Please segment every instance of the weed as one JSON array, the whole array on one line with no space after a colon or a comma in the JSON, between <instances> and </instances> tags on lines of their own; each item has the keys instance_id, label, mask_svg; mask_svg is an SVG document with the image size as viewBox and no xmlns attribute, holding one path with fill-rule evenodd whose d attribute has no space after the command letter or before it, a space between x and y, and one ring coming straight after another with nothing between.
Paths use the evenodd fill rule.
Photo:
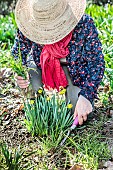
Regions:
<instances>
[{"instance_id":1,"label":"weed","mask_svg":"<svg viewBox=\"0 0 113 170\"><path fill-rule=\"evenodd\" d=\"M2 151L2 153L4 157L2 158L3 160L1 161L5 164L1 165L1 168L5 169L6 166L7 168L7 170L25 170L23 169L27 170L33 168L28 164L24 164L24 162L25 158L26 158L33 154L34 152L29 153L31 154L26 155L25 156L23 151L22 153L19 146L18 150L15 149L14 154L12 150L11 152L6 144L2 144L1 142L0 147ZM5 160L5 162L2 161Z\"/></svg>"},{"instance_id":2,"label":"weed","mask_svg":"<svg viewBox=\"0 0 113 170\"><path fill-rule=\"evenodd\" d=\"M69 144L73 150L73 154L69 149L65 151L69 157L70 161L72 165L77 164L82 165L83 169L86 170L91 170L89 169L97 170L99 165L99 161L104 160L109 160L107 159L111 158L111 154L106 143L102 141L102 136L96 133L89 133L85 134L85 133L81 135L76 135L75 137L71 138L69 138Z\"/></svg>"}]
</instances>

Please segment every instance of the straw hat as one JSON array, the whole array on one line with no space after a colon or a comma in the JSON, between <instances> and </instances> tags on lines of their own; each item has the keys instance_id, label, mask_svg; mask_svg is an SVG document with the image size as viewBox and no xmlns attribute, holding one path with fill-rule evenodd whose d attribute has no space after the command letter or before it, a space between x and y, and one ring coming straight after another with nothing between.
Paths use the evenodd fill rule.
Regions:
<instances>
[{"instance_id":1,"label":"straw hat","mask_svg":"<svg viewBox=\"0 0 113 170\"><path fill-rule=\"evenodd\" d=\"M57 42L63 38L71 32L80 20L84 13L86 6L86 0L18 0L15 11L15 16L18 27L23 34L32 41L41 44L51 44Z\"/></svg>"}]
</instances>

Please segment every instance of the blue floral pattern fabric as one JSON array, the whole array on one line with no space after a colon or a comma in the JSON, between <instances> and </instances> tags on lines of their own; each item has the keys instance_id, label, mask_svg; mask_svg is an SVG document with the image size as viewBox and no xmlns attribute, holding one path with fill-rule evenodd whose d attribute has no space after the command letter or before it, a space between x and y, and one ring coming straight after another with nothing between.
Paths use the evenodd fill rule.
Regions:
<instances>
[{"instance_id":1,"label":"blue floral pattern fabric","mask_svg":"<svg viewBox=\"0 0 113 170\"><path fill-rule=\"evenodd\" d=\"M104 57L102 53L102 45L98 37L98 32L96 28L93 20L89 15L85 14L83 16L73 31L73 35L71 41L70 41L68 46L69 48L70 54L66 57L67 65L73 85L78 86L81 90L79 94L79 95L83 95L85 97L92 103L94 99L94 98L98 98L97 95L97 90L100 83L103 77L105 68L105 64ZM32 56L38 68L40 68L40 55L43 48L41 45L31 41L26 37L22 34L20 30L18 30L14 45L12 49L12 55L16 58L18 57L19 49L19 47L22 55L22 60L24 65L27 64L27 55L28 55Z\"/></svg>"}]
</instances>

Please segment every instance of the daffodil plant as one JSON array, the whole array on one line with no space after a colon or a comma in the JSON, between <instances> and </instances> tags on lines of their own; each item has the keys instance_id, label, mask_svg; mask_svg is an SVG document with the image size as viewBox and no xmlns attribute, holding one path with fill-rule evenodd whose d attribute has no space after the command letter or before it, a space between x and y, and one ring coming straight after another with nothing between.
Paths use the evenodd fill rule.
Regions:
<instances>
[{"instance_id":1,"label":"daffodil plant","mask_svg":"<svg viewBox=\"0 0 113 170\"><path fill-rule=\"evenodd\" d=\"M60 142L64 136L62 135L66 133L68 129L71 125L73 121L73 117L71 113L72 104L68 103L68 105L65 100L59 101L58 97L54 96L50 98L50 97L40 90L39 91L40 94L39 97L34 100L27 100L27 103L26 101L24 109L25 111L25 117L24 122L29 132L34 136L34 135L38 135L40 137L48 137L50 138L52 142L56 142L58 138L59 142ZM42 92L42 94L40 93Z\"/></svg>"}]
</instances>

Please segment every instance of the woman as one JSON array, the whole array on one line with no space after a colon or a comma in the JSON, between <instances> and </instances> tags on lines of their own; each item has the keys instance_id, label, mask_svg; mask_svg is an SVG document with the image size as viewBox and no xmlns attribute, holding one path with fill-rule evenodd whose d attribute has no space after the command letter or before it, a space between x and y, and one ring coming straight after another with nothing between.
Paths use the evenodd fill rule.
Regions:
<instances>
[{"instance_id":1,"label":"woman","mask_svg":"<svg viewBox=\"0 0 113 170\"><path fill-rule=\"evenodd\" d=\"M73 105L74 119L78 114L79 125L83 124L83 121L86 121L88 114L92 112L92 104L95 98L97 98L97 90L103 76L105 67L104 58L102 52L101 43L98 37L98 33L92 18L84 13L86 6L86 0L33 0L31 3L31 0L18 0L16 7L16 11L15 15L18 28L17 36L12 50L12 54L16 57L18 57L18 49L20 45L21 55L22 53L23 64L26 65L28 56L34 60L38 70L38 74L35 72L31 71L31 79L34 91L38 89L43 83L45 89L54 90L60 91L60 87L67 88L67 99L71 101ZM29 86L29 77L27 81L21 77L17 76L17 83L20 88L25 88Z\"/></svg>"}]
</instances>

